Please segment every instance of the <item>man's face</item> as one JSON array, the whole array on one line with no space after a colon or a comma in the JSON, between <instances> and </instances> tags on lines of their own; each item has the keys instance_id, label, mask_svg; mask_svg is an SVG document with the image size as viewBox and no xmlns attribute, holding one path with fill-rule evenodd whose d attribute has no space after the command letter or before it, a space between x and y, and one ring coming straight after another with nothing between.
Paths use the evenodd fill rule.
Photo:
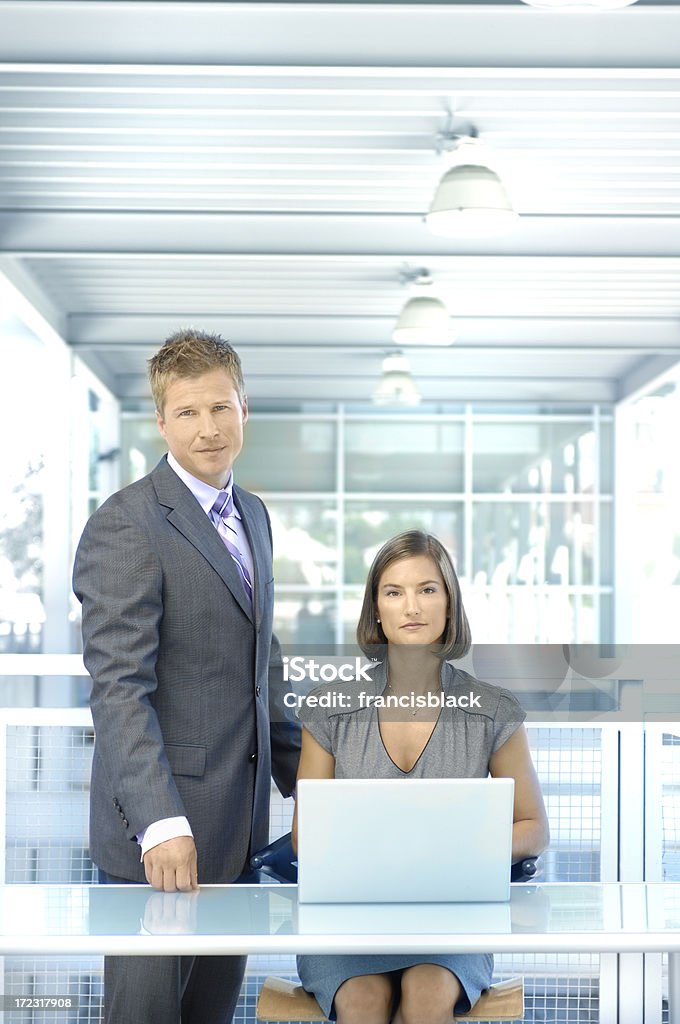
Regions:
<instances>
[{"instance_id":1,"label":"man's face","mask_svg":"<svg viewBox=\"0 0 680 1024\"><path fill-rule=\"evenodd\" d=\"M241 401L231 376L226 369L217 368L197 377L179 378L170 383L166 392L163 412L157 412L157 421L160 432L166 441L170 451L184 469L197 478L219 489L225 485L234 462L241 450L243 442L243 427L247 419L247 400Z\"/></svg>"}]
</instances>

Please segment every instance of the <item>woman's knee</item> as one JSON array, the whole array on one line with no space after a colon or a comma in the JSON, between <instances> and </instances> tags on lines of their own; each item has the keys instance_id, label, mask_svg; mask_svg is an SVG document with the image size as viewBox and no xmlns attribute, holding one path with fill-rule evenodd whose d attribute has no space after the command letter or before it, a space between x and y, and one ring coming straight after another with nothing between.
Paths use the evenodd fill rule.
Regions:
<instances>
[{"instance_id":1,"label":"woman's knee","mask_svg":"<svg viewBox=\"0 0 680 1024\"><path fill-rule=\"evenodd\" d=\"M387 975L378 974L354 977L346 980L338 989L334 999L338 1024L388 1024L393 995L392 982Z\"/></svg>"},{"instance_id":2,"label":"woman's knee","mask_svg":"<svg viewBox=\"0 0 680 1024\"><path fill-rule=\"evenodd\" d=\"M400 1024L445 1024L453 1020L453 1009L462 994L462 988L456 976L447 969L433 964L421 964L405 970L401 979L401 994L398 1020Z\"/></svg>"}]
</instances>

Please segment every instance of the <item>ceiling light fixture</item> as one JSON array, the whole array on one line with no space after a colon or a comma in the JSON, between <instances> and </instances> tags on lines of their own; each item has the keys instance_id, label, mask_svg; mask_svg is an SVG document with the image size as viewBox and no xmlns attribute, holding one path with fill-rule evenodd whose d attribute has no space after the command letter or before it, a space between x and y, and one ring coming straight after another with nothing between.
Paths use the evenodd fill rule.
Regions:
<instances>
[{"instance_id":1,"label":"ceiling light fixture","mask_svg":"<svg viewBox=\"0 0 680 1024\"><path fill-rule=\"evenodd\" d=\"M403 307L392 333L392 340L400 346L419 345L442 346L451 344L456 339L447 308L440 299L429 293L432 287L432 277L427 269L414 270L407 268L400 273L401 283L410 285L414 294Z\"/></svg>"},{"instance_id":2,"label":"ceiling light fixture","mask_svg":"<svg viewBox=\"0 0 680 1024\"><path fill-rule=\"evenodd\" d=\"M429 210L425 218L427 225L434 233L442 235L471 234L490 234L505 230L513 225L517 217L500 177L488 164L490 155L478 138L474 126L466 124L455 129L451 114L446 127L437 137L437 152L453 152L455 163L440 180Z\"/></svg>"},{"instance_id":3,"label":"ceiling light fixture","mask_svg":"<svg viewBox=\"0 0 680 1024\"><path fill-rule=\"evenodd\" d=\"M400 352L389 353L384 359L382 366L382 376L373 393L373 401L375 405L412 406L419 404L421 397L420 393L410 371L410 364L404 355Z\"/></svg>"}]
</instances>

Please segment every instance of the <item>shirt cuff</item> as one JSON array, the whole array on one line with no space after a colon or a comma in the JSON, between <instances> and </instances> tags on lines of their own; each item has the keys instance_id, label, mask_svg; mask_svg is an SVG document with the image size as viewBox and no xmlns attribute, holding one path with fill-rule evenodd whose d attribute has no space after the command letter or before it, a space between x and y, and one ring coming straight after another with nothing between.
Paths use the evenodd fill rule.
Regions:
<instances>
[{"instance_id":1,"label":"shirt cuff","mask_svg":"<svg viewBox=\"0 0 680 1024\"><path fill-rule=\"evenodd\" d=\"M177 837L188 836L193 838L193 834L187 818L183 816L178 816L159 820L151 824L145 829L138 833L136 837L141 849L140 859L142 860L148 851L161 843Z\"/></svg>"}]
</instances>

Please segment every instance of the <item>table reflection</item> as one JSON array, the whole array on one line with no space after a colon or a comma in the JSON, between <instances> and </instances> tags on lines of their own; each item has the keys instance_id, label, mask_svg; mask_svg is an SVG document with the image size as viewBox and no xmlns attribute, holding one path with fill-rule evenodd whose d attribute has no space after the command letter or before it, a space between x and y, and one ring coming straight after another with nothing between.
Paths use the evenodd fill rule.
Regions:
<instances>
[{"instance_id":1,"label":"table reflection","mask_svg":"<svg viewBox=\"0 0 680 1024\"><path fill-rule=\"evenodd\" d=\"M680 885L670 883L646 884L584 884L513 885L510 902L478 904L398 904L298 905L296 886L205 886L195 893L158 893L145 886L76 886L0 885L0 932L6 947L22 938L101 937L104 949L107 937L166 936L225 936L225 940L242 937L244 946L258 947L258 940L281 936L281 947L294 948L296 937L332 936L398 937L431 935L435 937L489 935L501 937L591 935L638 935L680 932Z\"/></svg>"}]
</instances>

